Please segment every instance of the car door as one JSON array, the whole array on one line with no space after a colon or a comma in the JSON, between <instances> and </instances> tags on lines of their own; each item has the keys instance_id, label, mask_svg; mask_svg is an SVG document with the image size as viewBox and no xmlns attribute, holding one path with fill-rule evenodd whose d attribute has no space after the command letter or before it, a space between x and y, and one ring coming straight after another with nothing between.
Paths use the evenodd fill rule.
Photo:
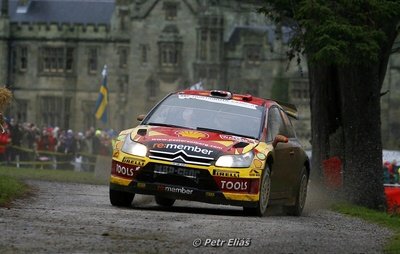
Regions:
<instances>
[{"instance_id":1,"label":"car door","mask_svg":"<svg viewBox=\"0 0 400 254\"><path fill-rule=\"evenodd\" d=\"M288 177L294 165L293 157L295 154L292 143L289 138L289 142L285 143L281 142L277 144L274 150L274 160L272 168L271 177L271 198L274 199L286 198L290 195L291 187L291 182ZM281 111L278 107L274 106L269 109L267 123L267 142L272 143L274 139L277 135L283 135L287 137L288 135L287 129L282 117Z\"/></svg>"},{"instance_id":2,"label":"car door","mask_svg":"<svg viewBox=\"0 0 400 254\"><path fill-rule=\"evenodd\" d=\"M297 191L297 188L299 181L301 170L303 166L304 161L302 161L302 157L301 155L302 151L302 147L296 136L293 126L288 116L285 112L281 110L281 115L285 126L286 134L288 138L288 143L290 162L290 167L287 168L285 179L287 186L288 191L291 192Z\"/></svg>"}]
</instances>

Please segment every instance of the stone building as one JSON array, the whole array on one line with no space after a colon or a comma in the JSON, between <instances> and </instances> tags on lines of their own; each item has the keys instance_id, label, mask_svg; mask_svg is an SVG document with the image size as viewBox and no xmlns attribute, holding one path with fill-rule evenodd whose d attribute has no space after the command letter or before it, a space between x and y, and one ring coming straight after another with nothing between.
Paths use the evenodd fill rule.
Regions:
<instances>
[{"instance_id":1,"label":"stone building","mask_svg":"<svg viewBox=\"0 0 400 254\"><path fill-rule=\"evenodd\" d=\"M35 122L40 126L47 125L82 130L92 126L119 130L136 124L136 115L146 113L159 100L170 92L186 88L201 81L205 89L228 89L234 92L249 93L264 97L270 97L271 85L278 70L284 68L286 77L298 79L298 70L296 64L288 65L285 52L290 35L288 28L277 28L255 9L263 2L259 0L90 0L83 1L70 0L1 0L0 35L0 79L13 90L15 98L10 115L21 121ZM100 74L104 65L108 65L108 85L109 93L108 122L104 124L94 118L94 110L102 78Z\"/></svg>"}]
</instances>

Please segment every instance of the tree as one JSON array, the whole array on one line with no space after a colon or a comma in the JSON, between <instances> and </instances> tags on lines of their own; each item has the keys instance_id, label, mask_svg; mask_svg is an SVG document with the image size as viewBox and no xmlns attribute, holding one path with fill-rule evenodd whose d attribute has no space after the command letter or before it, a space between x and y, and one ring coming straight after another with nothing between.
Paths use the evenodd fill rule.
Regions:
<instances>
[{"instance_id":1,"label":"tree","mask_svg":"<svg viewBox=\"0 0 400 254\"><path fill-rule=\"evenodd\" d=\"M312 0L264 0L266 6L259 10L275 21L291 27L294 34L291 43L290 55L294 57L299 54L306 54L309 72L312 139L312 169L318 173L313 177L322 177L322 162L333 156L339 156L342 160L345 197L353 203L376 209L382 208L385 203L383 190L382 167L382 154L380 108L381 90L389 58L394 41L399 32L398 26L400 19L400 2L396 0L340 0L334 1Z\"/></svg>"}]
</instances>

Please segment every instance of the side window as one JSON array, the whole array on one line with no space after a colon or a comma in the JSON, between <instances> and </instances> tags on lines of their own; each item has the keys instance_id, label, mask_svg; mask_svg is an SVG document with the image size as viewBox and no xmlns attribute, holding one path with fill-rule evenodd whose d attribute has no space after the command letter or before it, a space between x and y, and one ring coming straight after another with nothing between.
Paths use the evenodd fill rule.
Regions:
<instances>
[{"instance_id":1,"label":"side window","mask_svg":"<svg viewBox=\"0 0 400 254\"><path fill-rule=\"evenodd\" d=\"M295 132L292 124L289 118L286 114L286 113L282 111L282 116L284 123L286 127L286 133L288 138L295 138L296 136L295 137Z\"/></svg>"},{"instance_id":2,"label":"side window","mask_svg":"<svg viewBox=\"0 0 400 254\"><path fill-rule=\"evenodd\" d=\"M272 142L276 135L280 134L285 135L286 132L284 123L283 122L279 109L275 107L271 108L270 108L268 115L267 124L267 142Z\"/></svg>"}]
</instances>

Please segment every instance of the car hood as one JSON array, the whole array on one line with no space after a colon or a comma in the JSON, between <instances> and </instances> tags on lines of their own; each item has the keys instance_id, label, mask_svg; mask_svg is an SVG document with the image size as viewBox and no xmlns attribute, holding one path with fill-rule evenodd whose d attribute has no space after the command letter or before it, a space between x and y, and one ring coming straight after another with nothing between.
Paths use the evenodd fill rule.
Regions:
<instances>
[{"instance_id":1,"label":"car hood","mask_svg":"<svg viewBox=\"0 0 400 254\"><path fill-rule=\"evenodd\" d=\"M209 131L203 131L181 128L176 128L155 126L141 125L141 126L121 132L118 139L122 141L125 135L130 135L132 140L147 146L150 152L155 151L176 152L180 151L191 155L207 157L215 159L224 154L243 154L248 152L253 149L259 144L258 140L232 135L223 134Z\"/></svg>"}]
</instances>

